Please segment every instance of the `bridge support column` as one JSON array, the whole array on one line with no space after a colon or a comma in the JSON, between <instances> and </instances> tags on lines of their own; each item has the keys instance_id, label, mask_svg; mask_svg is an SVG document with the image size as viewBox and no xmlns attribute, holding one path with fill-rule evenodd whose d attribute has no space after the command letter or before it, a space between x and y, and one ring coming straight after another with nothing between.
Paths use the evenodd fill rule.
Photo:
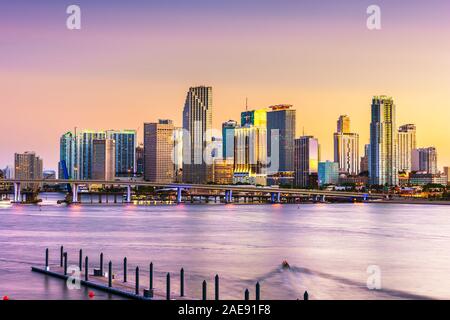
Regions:
<instances>
[{"instance_id":1,"label":"bridge support column","mask_svg":"<svg viewBox=\"0 0 450 320\"><path fill-rule=\"evenodd\" d=\"M14 202L18 202L16 203L22 202L21 190L21 186L20 182L16 182L15 184L14 182Z\"/></svg>"},{"instance_id":2,"label":"bridge support column","mask_svg":"<svg viewBox=\"0 0 450 320\"><path fill-rule=\"evenodd\" d=\"M272 193L271 194L271 203L280 203L281 201L281 193L279 192L274 192Z\"/></svg>"},{"instance_id":3,"label":"bridge support column","mask_svg":"<svg viewBox=\"0 0 450 320\"><path fill-rule=\"evenodd\" d=\"M72 202L74 203L78 203L79 199L78 201L78 184L73 184L72 187L73 193Z\"/></svg>"},{"instance_id":4,"label":"bridge support column","mask_svg":"<svg viewBox=\"0 0 450 320\"><path fill-rule=\"evenodd\" d=\"M324 195L322 195L322 197L321 201L324 202L326 201L326 196Z\"/></svg>"},{"instance_id":5,"label":"bridge support column","mask_svg":"<svg viewBox=\"0 0 450 320\"><path fill-rule=\"evenodd\" d=\"M225 202L228 203L232 203L232 190L226 190L225 193Z\"/></svg>"},{"instance_id":6,"label":"bridge support column","mask_svg":"<svg viewBox=\"0 0 450 320\"><path fill-rule=\"evenodd\" d=\"M176 203L179 204L182 202L182 188L177 188L177 196Z\"/></svg>"},{"instance_id":7,"label":"bridge support column","mask_svg":"<svg viewBox=\"0 0 450 320\"><path fill-rule=\"evenodd\" d=\"M131 185L128 185L127 188L127 197L126 201L127 203L131 203Z\"/></svg>"}]
</instances>

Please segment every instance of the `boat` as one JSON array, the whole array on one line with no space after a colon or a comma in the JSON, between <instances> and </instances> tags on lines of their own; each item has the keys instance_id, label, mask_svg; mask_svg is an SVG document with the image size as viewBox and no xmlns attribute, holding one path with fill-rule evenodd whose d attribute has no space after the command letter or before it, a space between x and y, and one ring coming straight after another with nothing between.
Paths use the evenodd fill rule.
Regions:
<instances>
[{"instance_id":1,"label":"boat","mask_svg":"<svg viewBox=\"0 0 450 320\"><path fill-rule=\"evenodd\" d=\"M290 266L288 262L286 261L288 260L283 260L282 263L282 268L285 269L290 269Z\"/></svg>"}]
</instances>

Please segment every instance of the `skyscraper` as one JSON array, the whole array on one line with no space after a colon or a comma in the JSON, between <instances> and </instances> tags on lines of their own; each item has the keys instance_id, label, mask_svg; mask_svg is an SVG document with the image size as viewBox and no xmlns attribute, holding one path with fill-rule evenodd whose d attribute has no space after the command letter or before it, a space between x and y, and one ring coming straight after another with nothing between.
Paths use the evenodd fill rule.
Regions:
<instances>
[{"instance_id":1,"label":"skyscraper","mask_svg":"<svg viewBox=\"0 0 450 320\"><path fill-rule=\"evenodd\" d=\"M267 111L264 109L260 109L256 110L253 110L241 112L241 126L252 125L250 126L266 127L267 125Z\"/></svg>"},{"instance_id":2,"label":"skyscraper","mask_svg":"<svg viewBox=\"0 0 450 320\"><path fill-rule=\"evenodd\" d=\"M174 128L173 135L173 141L174 145L173 154L173 165L174 177L174 181L179 183L182 182L183 170L183 128Z\"/></svg>"},{"instance_id":3,"label":"skyscraper","mask_svg":"<svg viewBox=\"0 0 450 320\"><path fill-rule=\"evenodd\" d=\"M60 141L60 159L58 167L58 177L61 179L69 178L67 179L77 179L76 169L75 171L76 165L76 159L77 159L76 155L77 151L76 148L76 141L74 133L69 131L61 136ZM64 174L64 170L67 170L67 178Z\"/></svg>"},{"instance_id":4,"label":"skyscraper","mask_svg":"<svg viewBox=\"0 0 450 320\"><path fill-rule=\"evenodd\" d=\"M223 150L222 154L224 159L231 158L235 157L234 156L234 131L238 126L238 125L237 121L233 120L228 120L222 124L222 132L223 146Z\"/></svg>"},{"instance_id":5,"label":"skyscraper","mask_svg":"<svg viewBox=\"0 0 450 320\"><path fill-rule=\"evenodd\" d=\"M235 129L234 158L234 177L233 181L236 183L245 183L257 185L266 185L267 176L265 168L266 167L267 151L266 142L267 144L267 130L265 126L253 126L249 124Z\"/></svg>"},{"instance_id":6,"label":"skyscraper","mask_svg":"<svg viewBox=\"0 0 450 320\"><path fill-rule=\"evenodd\" d=\"M337 122L337 131L334 135L334 161L339 164L339 171L346 174L355 175L359 174L359 135L356 133L350 133L350 118L346 115L341 115Z\"/></svg>"},{"instance_id":7,"label":"skyscraper","mask_svg":"<svg viewBox=\"0 0 450 320\"><path fill-rule=\"evenodd\" d=\"M370 137L369 170L369 183L373 185L398 185L398 159L397 155L398 149L397 145L396 114L396 108L392 98L384 96L375 96L372 101L371 112Z\"/></svg>"},{"instance_id":8,"label":"skyscraper","mask_svg":"<svg viewBox=\"0 0 450 320\"><path fill-rule=\"evenodd\" d=\"M143 144L139 144L136 148L136 174L140 176L142 176L144 172L144 148Z\"/></svg>"},{"instance_id":9,"label":"skyscraper","mask_svg":"<svg viewBox=\"0 0 450 320\"><path fill-rule=\"evenodd\" d=\"M450 172L450 167L446 166L443 168L444 174L447 178L447 184L450 184L450 174L449 176Z\"/></svg>"},{"instance_id":10,"label":"skyscraper","mask_svg":"<svg viewBox=\"0 0 450 320\"><path fill-rule=\"evenodd\" d=\"M267 142L268 156L273 164L277 163L278 165L271 166L269 174L277 176L276 180L280 180L279 183L292 185L294 178L294 144L296 129L296 110L292 109L292 105L275 105L270 107L271 111L267 112ZM272 144L279 149L274 152L272 152ZM278 141L272 141L272 132L274 134L273 138ZM278 160L274 158L278 156Z\"/></svg>"},{"instance_id":11,"label":"skyscraper","mask_svg":"<svg viewBox=\"0 0 450 320\"><path fill-rule=\"evenodd\" d=\"M39 179L43 179L43 160L33 152L28 151L23 153L15 153L15 179L30 180ZM42 184L27 183L21 184L21 188L30 188L34 190L38 189Z\"/></svg>"},{"instance_id":12,"label":"skyscraper","mask_svg":"<svg viewBox=\"0 0 450 320\"><path fill-rule=\"evenodd\" d=\"M94 139L92 142L92 179L97 180L114 181L116 171L115 166L116 160L115 153L116 149L115 144L115 140L111 139Z\"/></svg>"},{"instance_id":13,"label":"skyscraper","mask_svg":"<svg viewBox=\"0 0 450 320\"><path fill-rule=\"evenodd\" d=\"M429 147L427 148L421 148L412 150L412 171L416 171L425 172L429 174L438 174L437 163L437 152L435 147Z\"/></svg>"},{"instance_id":14,"label":"skyscraper","mask_svg":"<svg viewBox=\"0 0 450 320\"><path fill-rule=\"evenodd\" d=\"M187 94L183 112L183 181L189 183L206 183L212 178L210 172L212 164L205 161L204 157L205 151L211 142L212 136L212 111L213 107L212 102L212 87L201 86L199 87L191 87Z\"/></svg>"},{"instance_id":15,"label":"skyscraper","mask_svg":"<svg viewBox=\"0 0 450 320\"><path fill-rule=\"evenodd\" d=\"M136 170L136 160L135 156L136 142L136 130L107 130L106 133L106 138L115 140L115 168L116 170L115 175L120 176L124 175L126 176L133 175Z\"/></svg>"},{"instance_id":16,"label":"skyscraper","mask_svg":"<svg viewBox=\"0 0 450 320\"><path fill-rule=\"evenodd\" d=\"M366 144L364 147L364 155L365 156L361 157L360 168L360 173L368 173L369 169L369 164L368 166L369 160L369 158L370 144Z\"/></svg>"},{"instance_id":17,"label":"skyscraper","mask_svg":"<svg viewBox=\"0 0 450 320\"><path fill-rule=\"evenodd\" d=\"M416 148L416 126L413 124L407 124L399 127L398 132L398 160L399 158L398 167L398 171L410 172L412 167L412 150Z\"/></svg>"},{"instance_id":18,"label":"skyscraper","mask_svg":"<svg viewBox=\"0 0 450 320\"><path fill-rule=\"evenodd\" d=\"M106 138L105 132L101 131L84 130L76 134L76 166L75 171L78 173L74 176L82 180L88 180L92 179L92 171L93 149L93 140L102 140Z\"/></svg>"},{"instance_id":19,"label":"skyscraper","mask_svg":"<svg viewBox=\"0 0 450 320\"><path fill-rule=\"evenodd\" d=\"M294 164L295 170L295 186L303 188L312 187L316 187L317 185L318 164L320 160L320 149L318 140L312 136L303 136L298 139L295 139Z\"/></svg>"},{"instance_id":20,"label":"skyscraper","mask_svg":"<svg viewBox=\"0 0 450 320\"><path fill-rule=\"evenodd\" d=\"M148 181L162 183L169 183L174 181L174 165L173 161L174 143L173 139L174 129L173 122L170 120L159 120L158 123L144 123L144 179Z\"/></svg>"}]
</instances>

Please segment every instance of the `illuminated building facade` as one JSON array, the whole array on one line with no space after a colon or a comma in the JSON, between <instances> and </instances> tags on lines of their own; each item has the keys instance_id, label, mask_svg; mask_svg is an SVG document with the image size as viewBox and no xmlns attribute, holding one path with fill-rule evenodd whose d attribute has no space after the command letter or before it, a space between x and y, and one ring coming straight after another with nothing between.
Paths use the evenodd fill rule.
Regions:
<instances>
[{"instance_id":1,"label":"illuminated building facade","mask_svg":"<svg viewBox=\"0 0 450 320\"><path fill-rule=\"evenodd\" d=\"M415 148L416 150L416 126L413 124L407 124L399 127L398 132L398 170L401 172L410 172L412 169L412 153Z\"/></svg>"},{"instance_id":2,"label":"illuminated building facade","mask_svg":"<svg viewBox=\"0 0 450 320\"><path fill-rule=\"evenodd\" d=\"M343 115L338 118L337 124L337 131L334 135L334 161L339 164L339 171L346 174L355 175L359 174L360 170L359 145L359 135L356 133L350 133L350 119L347 115Z\"/></svg>"},{"instance_id":3,"label":"illuminated building facade","mask_svg":"<svg viewBox=\"0 0 450 320\"><path fill-rule=\"evenodd\" d=\"M318 164L320 160L320 149L318 140L312 136L303 136L295 140L294 164L295 172L295 186L302 188L317 187Z\"/></svg>"}]
</instances>

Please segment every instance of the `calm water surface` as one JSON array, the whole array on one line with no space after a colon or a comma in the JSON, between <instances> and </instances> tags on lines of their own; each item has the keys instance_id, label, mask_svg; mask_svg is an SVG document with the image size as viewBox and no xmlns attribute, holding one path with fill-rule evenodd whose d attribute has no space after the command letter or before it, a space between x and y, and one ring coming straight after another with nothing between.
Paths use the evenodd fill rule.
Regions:
<instances>
[{"instance_id":1,"label":"calm water surface","mask_svg":"<svg viewBox=\"0 0 450 320\"><path fill-rule=\"evenodd\" d=\"M106 263L111 259L120 277L123 256L127 256L130 270L139 265L143 274L147 274L149 261L154 261L156 276L156 287L164 289L166 272L172 273L174 291L178 290L178 273L181 266L185 269L187 295L201 298L201 283L205 278L208 282L208 296L213 298L213 276L218 273L221 278L221 298L242 299L245 288L249 288L253 299L255 282L260 280L263 299L298 299L307 289L312 299L398 299L423 298L450 299L450 206L367 204L244 205L116 206L88 205L65 207L54 204L59 195L45 194L42 206L16 206L0 202L0 296L7 295L16 299L87 299L87 290L68 290L62 281L31 273L30 266L43 264L45 248L49 246L51 264L59 262L59 245L65 245L71 264L77 263L79 249L89 256L92 266L98 263L98 254L103 251ZM366 284L368 276L367 267L377 265L381 271L381 290L368 290ZM290 262L291 270L283 270L280 266L284 258ZM113 297L97 291L96 299L109 299ZM140 283L147 283L143 275Z\"/></svg>"}]
</instances>

